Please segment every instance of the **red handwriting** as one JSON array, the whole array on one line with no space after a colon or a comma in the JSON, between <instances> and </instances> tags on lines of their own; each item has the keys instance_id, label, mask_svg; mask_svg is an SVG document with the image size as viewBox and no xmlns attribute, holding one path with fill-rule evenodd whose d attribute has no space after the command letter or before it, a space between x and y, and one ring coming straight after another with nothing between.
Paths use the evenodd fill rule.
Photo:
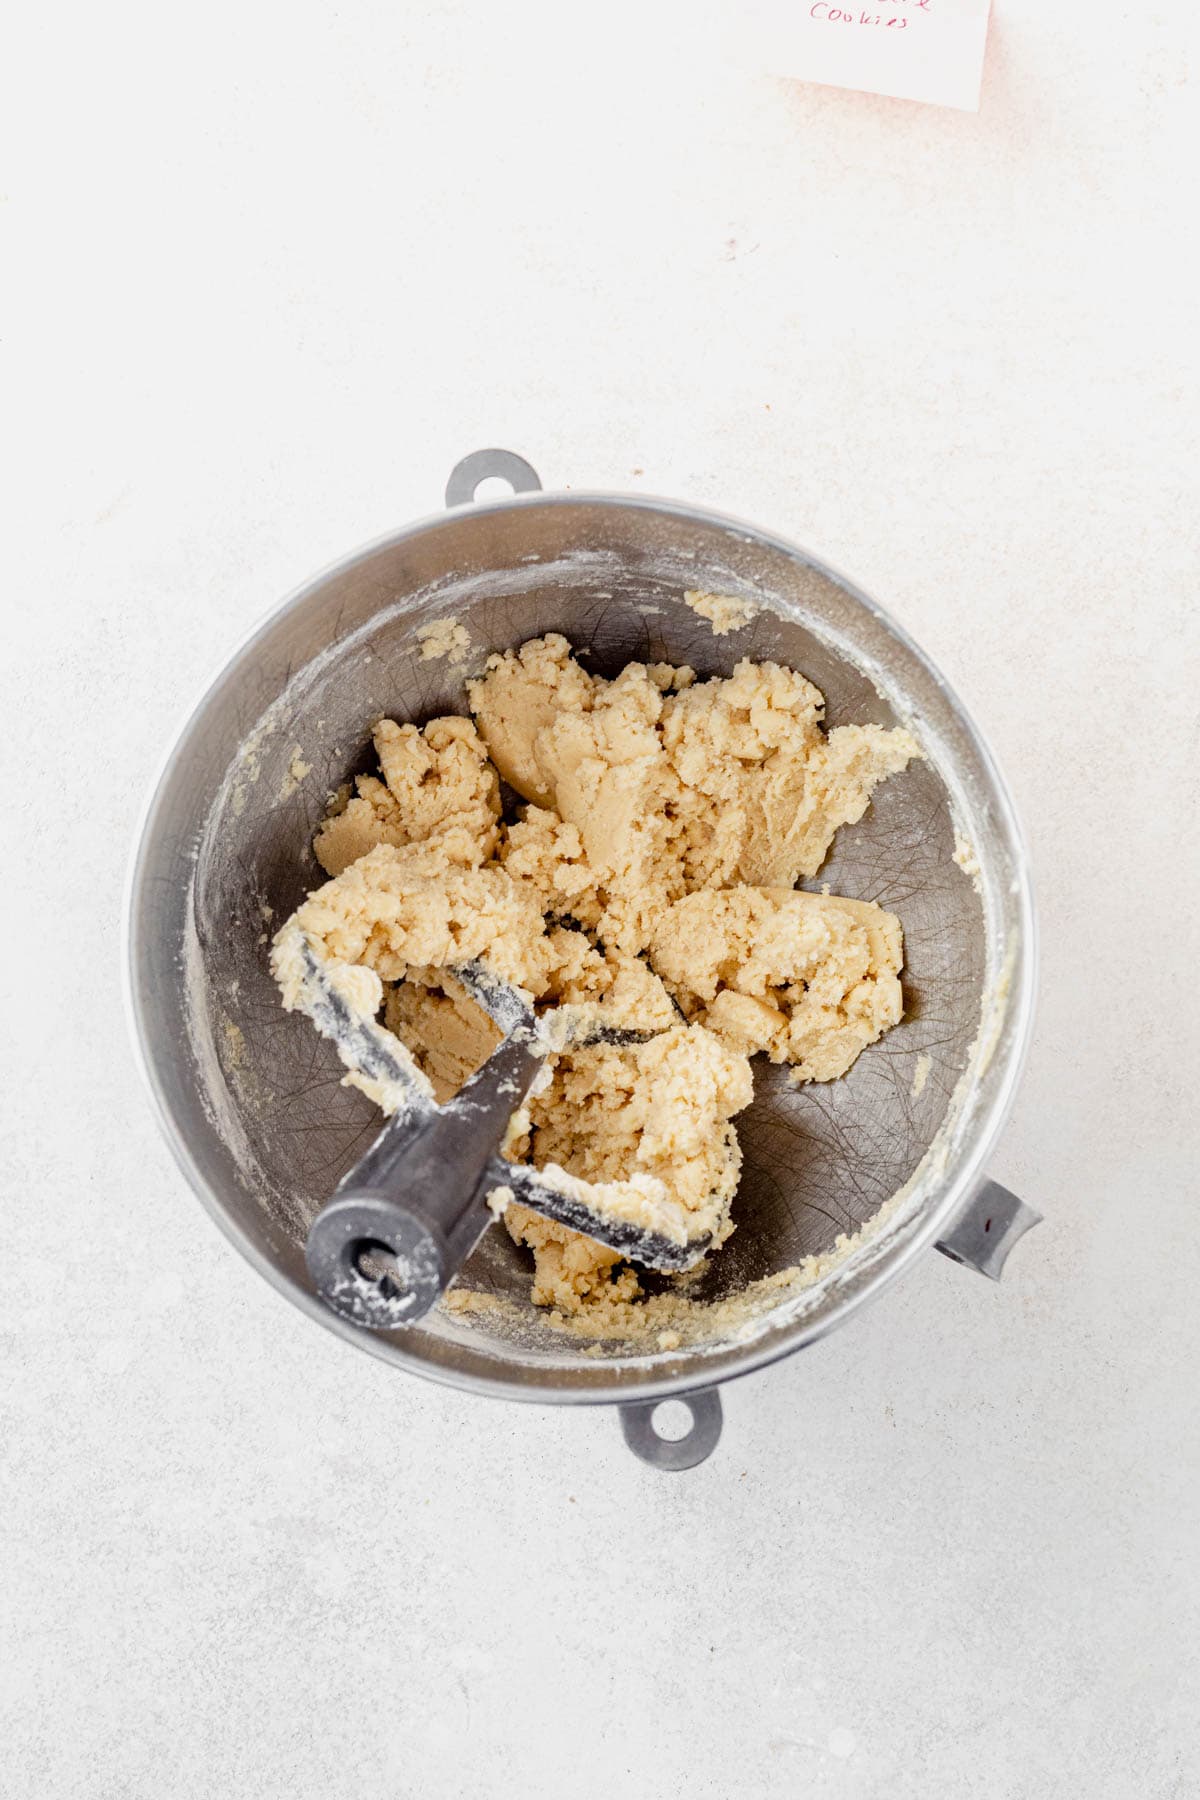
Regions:
<instances>
[{"instance_id":1,"label":"red handwriting","mask_svg":"<svg viewBox=\"0 0 1200 1800\"><path fill-rule=\"evenodd\" d=\"M883 16L865 11L859 13L828 4L828 0L818 0L810 9L810 17L816 20L873 26L903 30L907 28L908 20L904 15ZM916 0L918 6L927 6L927 0Z\"/></svg>"}]
</instances>

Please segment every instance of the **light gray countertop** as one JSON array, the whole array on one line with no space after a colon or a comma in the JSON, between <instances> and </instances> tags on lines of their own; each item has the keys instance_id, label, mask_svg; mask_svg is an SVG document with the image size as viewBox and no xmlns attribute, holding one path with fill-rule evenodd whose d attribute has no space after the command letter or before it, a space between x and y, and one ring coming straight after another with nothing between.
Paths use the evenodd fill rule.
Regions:
<instances>
[{"instance_id":1,"label":"light gray countertop","mask_svg":"<svg viewBox=\"0 0 1200 1800\"><path fill-rule=\"evenodd\" d=\"M729 8L611 5L587 17L468 3L249 9L220 0L183 30L172 14L124 0L110 8L23 18L16 142L0 218L16 259L4 353L16 445L3 556L7 1020L0 1075L6 1271L0 1308L0 1792L26 1797L620 1796L1165 1800L1198 1792L1197 1225L1197 324L1178 249L1194 227L1197 108L1182 15L1006 0L995 19L979 117L769 80L725 54ZM319 1330L279 1299L217 1235L161 1144L128 1053L117 978L120 889L140 800L184 709L250 623L316 567L438 503L446 472L464 451L494 441L528 454L547 483L679 495L754 519L822 552L887 604L954 681L1000 755L1032 841L1043 934L1043 985L1032 1062L992 1172L1046 1212L995 1288L931 1254L862 1316L800 1357L726 1390L726 1435L710 1464L666 1478L631 1459L608 1412L511 1408L409 1381Z\"/></svg>"}]
</instances>

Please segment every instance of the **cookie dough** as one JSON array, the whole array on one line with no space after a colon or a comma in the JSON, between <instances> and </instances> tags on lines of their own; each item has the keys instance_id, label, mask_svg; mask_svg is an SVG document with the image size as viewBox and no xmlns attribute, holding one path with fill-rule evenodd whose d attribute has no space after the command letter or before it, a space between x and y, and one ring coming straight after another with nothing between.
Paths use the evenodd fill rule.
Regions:
<instances>
[{"instance_id":1,"label":"cookie dough","mask_svg":"<svg viewBox=\"0 0 1200 1800\"><path fill-rule=\"evenodd\" d=\"M432 622L420 628L416 634L421 644L421 659L425 661L447 658L452 667L466 660L471 650L471 639L468 631L458 620L450 618Z\"/></svg>"},{"instance_id":2,"label":"cookie dough","mask_svg":"<svg viewBox=\"0 0 1200 1800\"><path fill-rule=\"evenodd\" d=\"M765 1051L773 1062L791 1063L794 1081L830 1081L844 1074L863 1049L899 1021L903 1005L899 975L903 952L900 920L872 904L789 889L740 886L726 890L703 890L674 903L652 930L648 960L685 1012L747 1055Z\"/></svg>"},{"instance_id":3,"label":"cookie dough","mask_svg":"<svg viewBox=\"0 0 1200 1800\"><path fill-rule=\"evenodd\" d=\"M716 594L697 590L690 590L684 593L684 601L693 612L708 621L715 636L724 636L745 626L759 609L753 602L733 596Z\"/></svg>"},{"instance_id":4,"label":"cookie dough","mask_svg":"<svg viewBox=\"0 0 1200 1800\"><path fill-rule=\"evenodd\" d=\"M500 848L503 861L515 850L552 909L571 912L608 942L640 955L663 908L695 889L747 886L790 886L817 873L839 827L862 817L876 783L906 766L919 749L908 732L871 725L822 730L823 697L805 678L774 663L739 662L731 678L696 683L691 670L633 663L611 682L591 677L575 663L566 640L553 634L490 662L487 675L467 685L473 712L493 763L518 794L540 810Z\"/></svg>"},{"instance_id":5,"label":"cookie dough","mask_svg":"<svg viewBox=\"0 0 1200 1800\"><path fill-rule=\"evenodd\" d=\"M363 985L364 1002L403 1043L440 1100L449 1097L493 1049L498 1031L452 976L453 967L478 958L539 1007L601 1006L610 1021L657 1033L637 1046L598 1044L550 1057L548 1082L512 1120L504 1154L594 1184L631 1185L724 1241L741 1162L734 1117L752 1100L752 1056L790 1065L794 1081L832 1081L901 1017L901 922L877 905L798 889L817 872L839 827L862 817L875 786L921 753L908 732L861 724L823 730L823 695L801 675L774 663L739 662L730 678L697 681L690 669L632 663L611 681L588 673L557 634L490 658L484 675L466 685L473 719L441 717L420 728L382 720L374 730L380 775L361 775L318 830L313 850L331 880L313 892L276 939L276 971L286 996L297 930ZM509 1232L535 1254L534 1301L564 1317L638 1302L638 1274L613 1252L511 1201L502 1212ZM518 798L502 818L501 780Z\"/></svg>"},{"instance_id":6,"label":"cookie dough","mask_svg":"<svg viewBox=\"0 0 1200 1800\"><path fill-rule=\"evenodd\" d=\"M377 724L373 736L381 776L362 775L318 830L312 849L326 873L334 877L379 844L402 846L438 838L444 860L457 867L474 868L489 860L497 847L500 810L499 783L482 741L470 720L450 716L433 721L421 730L385 719Z\"/></svg>"}]
</instances>

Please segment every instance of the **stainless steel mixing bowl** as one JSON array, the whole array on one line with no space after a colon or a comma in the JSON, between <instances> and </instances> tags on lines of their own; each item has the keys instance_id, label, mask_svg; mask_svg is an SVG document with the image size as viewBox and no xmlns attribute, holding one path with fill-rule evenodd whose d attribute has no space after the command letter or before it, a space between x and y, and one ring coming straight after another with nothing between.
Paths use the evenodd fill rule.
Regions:
<instances>
[{"instance_id":1,"label":"stainless steel mixing bowl","mask_svg":"<svg viewBox=\"0 0 1200 1800\"><path fill-rule=\"evenodd\" d=\"M754 527L680 503L609 494L543 494L528 463L494 450L460 463L446 492L450 510L362 549L305 585L247 640L198 705L169 755L148 806L131 872L127 909L128 999L136 1044L165 1132L186 1176L225 1233L264 1276L320 1323L404 1370L502 1397L547 1402L619 1402L630 1446L661 1467L685 1467L707 1455L721 1429L716 1384L796 1350L841 1322L930 1244L997 1275L1010 1245L1038 1216L982 1174L1013 1094L1032 1017L1035 927L1027 863L1010 800L986 746L936 669L875 603L807 553ZM717 1300L836 1246L896 1195L882 1222L820 1279L796 1290L769 1290L709 1341L665 1351L615 1343L600 1354L549 1326L529 1303L529 1264L501 1229L487 1233L464 1273L469 1285L508 1303L465 1319L439 1313L406 1331L375 1335L342 1321L314 1297L302 1254L307 1223L379 1126L373 1106L342 1083L336 1056L302 1016L284 1014L267 968L268 936L321 874L308 848L331 791L370 763L370 727L382 714L410 721L464 708L463 678L490 652L552 630L564 632L596 672L613 674L631 659L689 663L701 676L728 672L738 657L774 658L807 674L826 694L828 723L905 721L917 731L928 758L882 786L864 820L842 831L820 878L841 894L878 901L901 916L906 940L905 1020L835 1084L792 1089L781 1069L758 1068L754 1106L737 1122L746 1157L732 1240L713 1262L696 1297ZM761 607L747 628L719 639L681 598L692 588L750 597ZM478 654L462 667L420 657L417 628L447 617L466 625ZM669 1443L652 1428L653 1406L678 1393L688 1396L694 1423L688 1438ZM518 491L501 501L471 505L478 483L500 474Z\"/></svg>"}]
</instances>

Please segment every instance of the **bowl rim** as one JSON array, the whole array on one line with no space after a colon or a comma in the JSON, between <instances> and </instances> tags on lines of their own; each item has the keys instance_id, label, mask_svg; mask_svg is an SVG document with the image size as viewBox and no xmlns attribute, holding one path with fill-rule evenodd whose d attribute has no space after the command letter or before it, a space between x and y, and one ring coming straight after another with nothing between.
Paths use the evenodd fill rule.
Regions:
<instances>
[{"instance_id":1,"label":"bowl rim","mask_svg":"<svg viewBox=\"0 0 1200 1800\"><path fill-rule=\"evenodd\" d=\"M932 659L889 612L833 564L794 542L734 515L667 497L602 490L538 490L439 510L371 539L310 575L249 626L188 706L156 767L138 815L121 898L121 996L133 1054L162 1133L186 1181L225 1237L278 1294L344 1341L398 1368L461 1391L541 1405L653 1404L753 1374L815 1342L843 1324L903 1273L970 1201L985 1178L985 1164L1011 1111L1027 1058L1034 1020L1038 965L1038 931L1029 849L1010 791L986 736ZM386 550L448 525L469 508L473 515L580 505L647 512L728 532L808 567L832 581L901 644L937 686L963 729L991 786L998 828L1014 852L1018 980L1009 991L1003 1077L978 1118L965 1154L957 1160L936 1205L929 1206L893 1256L882 1258L824 1319L800 1320L779 1340L726 1344L697 1354L686 1347L660 1356L692 1359L689 1367L658 1371L634 1361L597 1359L588 1366L600 1378L580 1387L555 1385L553 1365L530 1364L526 1382L460 1369L414 1355L398 1344L345 1321L285 1276L233 1218L198 1167L158 1075L153 1036L139 996L140 911L146 868L168 782L195 728L233 669L267 633L332 580ZM711 1372L701 1364L711 1355Z\"/></svg>"}]
</instances>

